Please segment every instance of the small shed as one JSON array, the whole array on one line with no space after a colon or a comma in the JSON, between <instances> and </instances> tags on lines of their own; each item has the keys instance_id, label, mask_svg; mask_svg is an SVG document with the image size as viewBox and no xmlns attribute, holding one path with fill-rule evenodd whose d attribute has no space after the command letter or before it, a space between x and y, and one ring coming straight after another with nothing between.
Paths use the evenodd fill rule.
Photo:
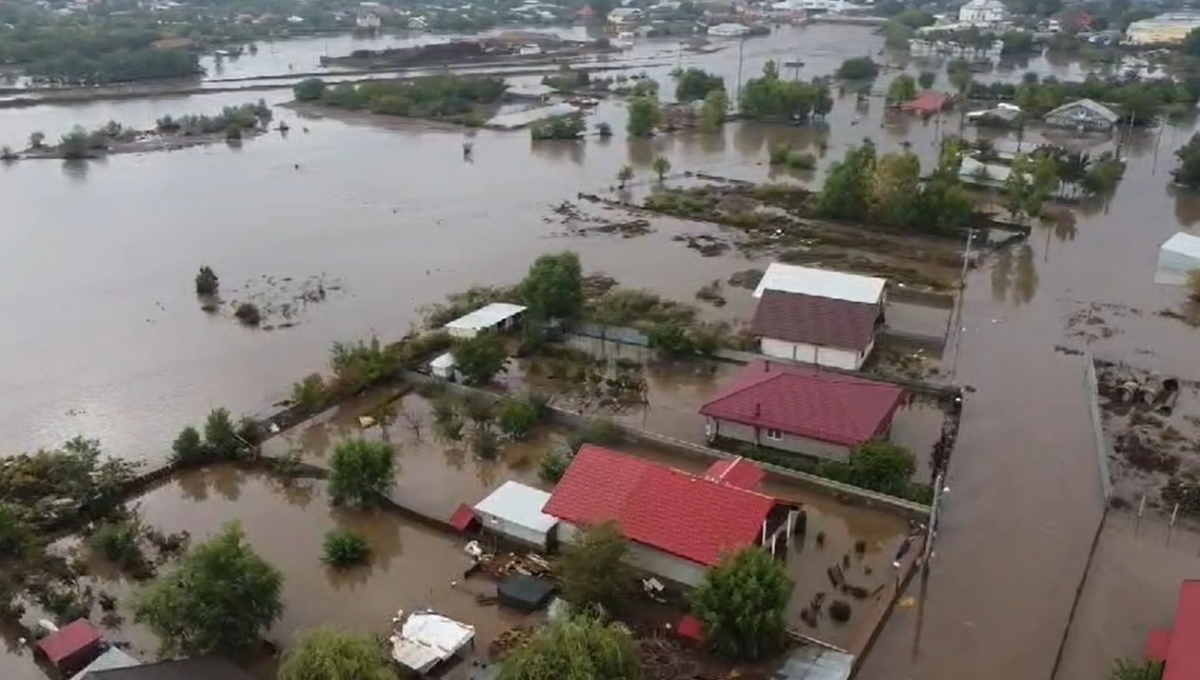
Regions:
<instances>
[{"instance_id":1,"label":"small shed","mask_svg":"<svg viewBox=\"0 0 1200 680\"><path fill-rule=\"evenodd\" d=\"M555 592L555 586L550 582L533 576L522 574L515 574L506 578L497 585L497 596L500 604L524 612L531 612L543 609Z\"/></svg>"},{"instance_id":2,"label":"small shed","mask_svg":"<svg viewBox=\"0 0 1200 680\"><path fill-rule=\"evenodd\" d=\"M399 664L417 674L424 675L439 664L452 658L464 648L473 643L475 632L474 627L433 612L426 611L412 613L402 625L401 630L393 634L389 639L392 649L392 657Z\"/></svg>"},{"instance_id":3,"label":"small shed","mask_svg":"<svg viewBox=\"0 0 1200 680\"><path fill-rule=\"evenodd\" d=\"M475 513L479 518L483 527L507 538L541 549L546 549L554 539L558 519L541 511L550 498L550 493L510 480L494 491L474 506Z\"/></svg>"},{"instance_id":4,"label":"small shed","mask_svg":"<svg viewBox=\"0 0 1200 680\"><path fill-rule=\"evenodd\" d=\"M1154 280L1155 284L1187 285L1189 272L1200 269L1200 237L1183 232L1177 232L1160 247Z\"/></svg>"},{"instance_id":5,"label":"small shed","mask_svg":"<svg viewBox=\"0 0 1200 680\"><path fill-rule=\"evenodd\" d=\"M505 331L517 326L527 308L524 306L497 302L485 306L446 324L445 328L451 337L468 339L473 338L481 332L490 331Z\"/></svg>"},{"instance_id":6,"label":"small shed","mask_svg":"<svg viewBox=\"0 0 1200 680\"><path fill-rule=\"evenodd\" d=\"M37 648L56 669L67 672L78 670L101 654L102 638L100 633L87 619L79 619L50 634L37 644Z\"/></svg>"},{"instance_id":7,"label":"small shed","mask_svg":"<svg viewBox=\"0 0 1200 680\"><path fill-rule=\"evenodd\" d=\"M430 371L433 376L451 381L455 381L457 372L456 368L457 364L455 358L451 352L447 352L437 357L430 362Z\"/></svg>"}]
</instances>

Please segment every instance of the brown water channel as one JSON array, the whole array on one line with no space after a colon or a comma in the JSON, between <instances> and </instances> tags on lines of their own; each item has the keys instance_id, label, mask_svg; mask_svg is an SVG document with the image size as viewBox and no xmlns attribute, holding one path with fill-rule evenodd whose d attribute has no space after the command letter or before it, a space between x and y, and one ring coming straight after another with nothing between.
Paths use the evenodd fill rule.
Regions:
<instances>
[{"instance_id":1,"label":"brown water channel","mask_svg":"<svg viewBox=\"0 0 1200 680\"><path fill-rule=\"evenodd\" d=\"M646 141L591 139L581 145L531 145L526 134L478 133L474 163L463 163L460 133L386 129L311 120L287 137L265 136L234 150L223 146L109 160L89 165L32 162L0 167L0 196L7 218L0 223L0 303L8 314L0 339L0 428L9 451L51 445L77 433L100 438L111 452L143 460L160 460L178 429L220 404L242 413L262 410L288 393L290 383L322 364L333 340L400 336L418 319L417 308L474 282L510 283L542 252L571 248L580 251L585 268L686 301L700 286L756 264L735 254L705 259L672 239L678 221L655 221L653 233L633 239L565 236L547 209L577 192L608 188L621 164L632 163L644 180L653 156L664 153L675 167L764 180L768 144L786 142L809 149L828 139L823 168L866 135L888 150L906 140L928 157L942 132L958 126L879 118L880 100L860 115L851 98L839 100L826 128L731 125L720 135L669 135ZM1124 149L1132 157L1126 178L1112 199L1074 209L1075 220L1052 229L1036 228L1032 239L969 275L957 365L959 380L972 387L948 484L951 489L925 606L900 609L863 670L864 678L1006 678L1047 673L1101 505L1083 395L1081 358L1054 352L1055 344L1082 347L1089 338L1067 325L1070 315L1091 302L1119 302L1143 313L1102 312L1111 333L1095 333L1091 346L1114 355L1146 350L1161 371L1181 370L1194 360L1196 331L1152 312L1181 304L1182 293L1151 284L1157 245L1175 230L1200 221L1200 200L1166 188L1172 153L1191 133L1168 126L1161 135L1136 135ZM242 329L225 316L205 316L191 295L191 278L201 262L216 267L228 297L265 275L298 279L323 274L344 281L344 292L302 311L295 329L271 332ZM92 127L112 118L143 127L162 114L209 111L247 98L221 95L5 111L0 117L0 142L17 145L37 128L53 137L77 122ZM745 74L755 73L766 58L805 60L805 76L829 72L841 59L877 49L878 40L862 28L824 26L786 30L746 45ZM204 488L217 509L244 517L274 517L264 545L329 512L318 499L301 511L249 510L247 485L217 480ZM435 487L409 491L448 506L454 494L491 485L464 457L463 476L447 495ZM356 605L355 597L300 604L297 626ZM736 76L736 49L703 56L684 55L684 63ZM383 594L362 604L362 621L385 622L400 599ZM152 511L201 523L210 506L181 501ZM295 551L289 559L314 583L325 577L316 561ZM623 121L622 104L604 104L591 120ZM1141 603L1115 592L1109 606L1135 608ZM220 487L242 489L243 500L229 502ZM688 232L721 234L713 225L688 225ZM429 464L446 465L438 451ZM409 474L423 464L405 461Z\"/></svg>"}]
</instances>

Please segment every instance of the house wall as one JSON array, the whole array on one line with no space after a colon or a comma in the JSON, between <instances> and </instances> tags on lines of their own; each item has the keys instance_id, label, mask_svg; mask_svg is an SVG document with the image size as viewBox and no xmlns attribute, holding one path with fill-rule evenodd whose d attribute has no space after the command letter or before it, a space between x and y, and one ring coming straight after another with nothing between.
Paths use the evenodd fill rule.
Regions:
<instances>
[{"instance_id":1,"label":"house wall","mask_svg":"<svg viewBox=\"0 0 1200 680\"><path fill-rule=\"evenodd\" d=\"M484 528L492 532L529 546L546 549L550 535L539 531L493 515L476 510L476 514L480 519Z\"/></svg>"},{"instance_id":2,"label":"house wall","mask_svg":"<svg viewBox=\"0 0 1200 680\"><path fill-rule=\"evenodd\" d=\"M850 453L849 447L798 436L782 432L782 439L777 440L768 438L765 431L750 425L728 421L708 418L707 427L709 436L726 438L825 460L847 460Z\"/></svg>"},{"instance_id":3,"label":"house wall","mask_svg":"<svg viewBox=\"0 0 1200 680\"><path fill-rule=\"evenodd\" d=\"M851 370L856 370L860 368L865 358L862 353L854 351L794 342L764 337L761 341L760 348L761 353L768 356Z\"/></svg>"},{"instance_id":4,"label":"house wall","mask_svg":"<svg viewBox=\"0 0 1200 680\"><path fill-rule=\"evenodd\" d=\"M703 582L709 570L706 566L666 553L642 544L630 541L626 562L637 569L670 581L690 587L695 587ZM560 520L558 532L560 538L564 543L573 541L579 530L578 526Z\"/></svg>"}]
</instances>

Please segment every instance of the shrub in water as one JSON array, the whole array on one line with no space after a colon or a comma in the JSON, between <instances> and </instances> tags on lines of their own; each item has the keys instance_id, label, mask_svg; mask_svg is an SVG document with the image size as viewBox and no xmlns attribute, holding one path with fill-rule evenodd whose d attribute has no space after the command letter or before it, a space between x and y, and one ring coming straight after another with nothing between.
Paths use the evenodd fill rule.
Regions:
<instances>
[{"instance_id":1,"label":"shrub in water","mask_svg":"<svg viewBox=\"0 0 1200 680\"><path fill-rule=\"evenodd\" d=\"M370 554L370 546L366 538L348 529L337 528L326 533L323 545L324 554L323 561L331 566L338 567L344 567L360 564L366 561Z\"/></svg>"}]
</instances>

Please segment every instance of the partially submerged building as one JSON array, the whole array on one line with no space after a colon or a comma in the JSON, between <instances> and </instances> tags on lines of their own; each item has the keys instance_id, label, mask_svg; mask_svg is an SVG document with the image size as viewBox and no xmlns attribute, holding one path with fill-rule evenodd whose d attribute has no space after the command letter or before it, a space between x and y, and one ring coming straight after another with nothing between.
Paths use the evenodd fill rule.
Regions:
<instances>
[{"instance_id":1,"label":"partially submerged building","mask_svg":"<svg viewBox=\"0 0 1200 680\"><path fill-rule=\"evenodd\" d=\"M1183 232L1178 232L1160 246L1154 280L1155 284L1186 285L1189 281L1190 272L1200 270L1200 236L1190 234Z\"/></svg>"},{"instance_id":2,"label":"partially submerged building","mask_svg":"<svg viewBox=\"0 0 1200 680\"><path fill-rule=\"evenodd\" d=\"M905 391L896 385L845 374L767 361L757 361L746 366L724 390L700 408L700 412L706 419L706 437L710 442L723 438L817 458L844 461L853 449L869 441L888 438L895 414L905 401Z\"/></svg>"},{"instance_id":3,"label":"partially submerged building","mask_svg":"<svg viewBox=\"0 0 1200 680\"><path fill-rule=\"evenodd\" d=\"M859 369L871 352L884 321L886 279L772 262L754 294L759 300L751 325L751 332L759 339L761 353L770 357L851 370Z\"/></svg>"},{"instance_id":4,"label":"partially submerged building","mask_svg":"<svg viewBox=\"0 0 1200 680\"><path fill-rule=\"evenodd\" d=\"M482 527L510 540L543 550L548 549L555 542L558 519L542 511L552 495L544 491L510 480L494 491L474 506L473 510Z\"/></svg>"},{"instance_id":5,"label":"partially submerged building","mask_svg":"<svg viewBox=\"0 0 1200 680\"><path fill-rule=\"evenodd\" d=\"M724 556L758 545L781 559L786 553L800 508L741 485L761 480L761 471L749 461L719 462L704 475L696 475L599 446L583 445L552 494L543 511L559 519L559 539L570 543L585 526L612 522L629 543L628 562L640 570L669 581L692 587L699 585Z\"/></svg>"},{"instance_id":6,"label":"partially submerged building","mask_svg":"<svg viewBox=\"0 0 1200 680\"><path fill-rule=\"evenodd\" d=\"M1064 104L1052 110L1045 115L1044 120L1047 125L1081 132L1088 131L1111 132L1121 117L1111 109L1090 99L1085 98Z\"/></svg>"},{"instance_id":7,"label":"partially submerged building","mask_svg":"<svg viewBox=\"0 0 1200 680\"><path fill-rule=\"evenodd\" d=\"M464 649L474 642L475 628L431 611L417 611L404 618L402 625L389 638L392 659L410 672L423 676L439 665L458 655Z\"/></svg>"}]
</instances>

